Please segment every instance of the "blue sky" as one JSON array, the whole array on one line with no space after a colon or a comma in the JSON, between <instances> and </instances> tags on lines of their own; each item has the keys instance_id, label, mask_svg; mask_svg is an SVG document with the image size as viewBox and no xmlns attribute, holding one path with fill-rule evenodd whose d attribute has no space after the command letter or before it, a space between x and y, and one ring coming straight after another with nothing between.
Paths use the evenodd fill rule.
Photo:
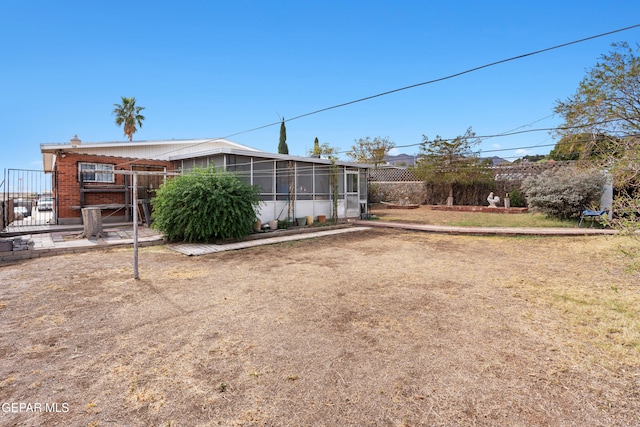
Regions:
<instances>
[{"instance_id":1,"label":"blue sky","mask_svg":"<svg viewBox=\"0 0 640 427\"><path fill-rule=\"evenodd\" d=\"M363 97L435 79L500 60L640 23L640 1L548 1L524 2L502 1L303 1L104 1L4 1L0 18L0 49L3 59L0 69L0 168L41 169L40 143L67 142L75 133L85 142L122 141L126 139L111 113L121 96L135 97L147 117L135 140L229 137L233 141L276 153L280 129L277 125L251 132L241 132ZM488 68L441 82L427 85L287 122L289 153L304 156L315 138L347 151L356 138L386 136L400 146L421 143L422 136L451 138L463 133L470 125L479 136L510 131L552 127L561 123L561 118L552 116L554 103L573 94L588 68L617 41L640 42L639 28ZM523 154L547 154L552 146L517 151L522 147L555 144L549 132L533 132L515 136L484 139L479 148L483 156L496 155L512 160ZM416 146L397 149L410 155L418 152Z\"/></svg>"}]
</instances>

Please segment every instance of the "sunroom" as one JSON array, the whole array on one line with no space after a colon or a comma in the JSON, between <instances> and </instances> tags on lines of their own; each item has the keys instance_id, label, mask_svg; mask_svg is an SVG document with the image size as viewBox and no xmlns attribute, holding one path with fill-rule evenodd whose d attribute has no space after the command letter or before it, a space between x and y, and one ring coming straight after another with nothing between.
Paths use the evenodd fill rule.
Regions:
<instances>
[{"instance_id":1,"label":"sunroom","mask_svg":"<svg viewBox=\"0 0 640 427\"><path fill-rule=\"evenodd\" d=\"M318 158L291 156L271 153L220 148L209 152L188 155L184 159L179 156L171 157L177 170L187 171L196 167L204 168L212 166L217 169L235 173L245 182L259 187L262 204L257 217L263 222L308 216L316 218L321 215L331 219L333 215L333 207L334 191L332 187L333 177L336 181L337 215L339 219L359 218L367 212L367 182L369 165L337 161L334 166L331 160Z\"/></svg>"}]
</instances>

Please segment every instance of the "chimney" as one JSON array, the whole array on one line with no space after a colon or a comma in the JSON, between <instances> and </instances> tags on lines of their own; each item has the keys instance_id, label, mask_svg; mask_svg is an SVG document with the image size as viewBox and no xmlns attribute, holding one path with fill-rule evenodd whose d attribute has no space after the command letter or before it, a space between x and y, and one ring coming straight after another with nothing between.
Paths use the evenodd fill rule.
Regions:
<instances>
[{"instance_id":1,"label":"chimney","mask_svg":"<svg viewBox=\"0 0 640 427\"><path fill-rule=\"evenodd\" d=\"M78 137L76 133L70 140L71 144L73 147L77 146L81 144L81 140Z\"/></svg>"}]
</instances>

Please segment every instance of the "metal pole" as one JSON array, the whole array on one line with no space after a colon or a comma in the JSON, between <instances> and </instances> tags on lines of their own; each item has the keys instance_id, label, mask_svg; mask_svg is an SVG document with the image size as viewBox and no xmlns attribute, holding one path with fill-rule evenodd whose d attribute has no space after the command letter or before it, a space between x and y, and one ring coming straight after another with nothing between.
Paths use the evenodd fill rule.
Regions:
<instances>
[{"instance_id":1,"label":"metal pole","mask_svg":"<svg viewBox=\"0 0 640 427\"><path fill-rule=\"evenodd\" d=\"M134 279L139 279L138 266L138 219L137 208L138 204L137 183L137 175L135 171L133 173L133 223L134 239L133 243L134 251Z\"/></svg>"}]
</instances>

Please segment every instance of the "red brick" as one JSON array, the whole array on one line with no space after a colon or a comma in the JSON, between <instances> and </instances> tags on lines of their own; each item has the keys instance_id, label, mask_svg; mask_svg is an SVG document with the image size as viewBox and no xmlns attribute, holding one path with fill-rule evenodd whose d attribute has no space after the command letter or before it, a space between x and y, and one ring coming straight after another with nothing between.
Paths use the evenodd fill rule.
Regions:
<instances>
[{"instance_id":1,"label":"red brick","mask_svg":"<svg viewBox=\"0 0 640 427\"><path fill-rule=\"evenodd\" d=\"M173 172L173 162L153 160L91 155L86 155L70 153L65 153L64 157L60 155L56 157L57 185L53 189L53 196L58 200L58 218L64 219L81 217L81 210L74 210L70 207L80 205L80 185L78 177L78 164L82 162L110 164L116 165L116 170L125 168L129 171L130 164L140 164L165 167L168 172ZM85 193L85 205L98 204L125 204L125 193L97 193ZM116 175L114 184L98 184L88 183L87 186L97 186L107 188L123 187L125 180L124 175ZM106 211L107 215L114 211Z\"/></svg>"}]
</instances>

